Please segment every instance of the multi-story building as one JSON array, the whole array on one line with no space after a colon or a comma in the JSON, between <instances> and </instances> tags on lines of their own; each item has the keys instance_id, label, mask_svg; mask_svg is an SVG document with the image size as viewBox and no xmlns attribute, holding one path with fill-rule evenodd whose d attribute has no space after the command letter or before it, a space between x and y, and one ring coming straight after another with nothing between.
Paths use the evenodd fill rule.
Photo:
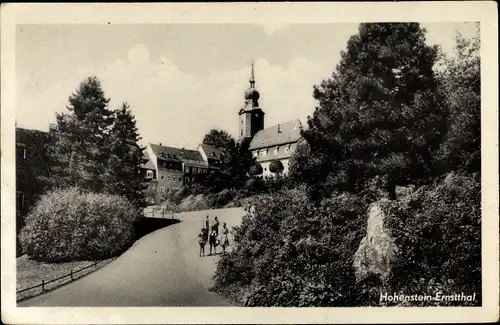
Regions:
<instances>
[{"instance_id":1,"label":"multi-story building","mask_svg":"<svg viewBox=\"0 0 500 325\"><path fill-rule=\"evenodd\" d=\"M144 166L145 171L150 180L150 189L154 189L154 203L160 203L163 196L172 191L179 189L184 185L191 183L197 174L207 174L210 169L215 169L220 168L224 153L221 149L205 145L199 145L197 150L164 146L160 143L159 145L155 144L148 144L145 151L149 164ZM149 202L153 202L153 191L148 194Z\"/></svg>"},{"instance_id":2,"label":"multi-story building","mask_svg":"<svg viewBox=\"0 0 500 325\"><path fill-rule=\"evenodd\" d=\"M271 161L278 160L282 162L284 168L283 175L287 175L289 171L289 159L296 149L298 143L302 141L301 131L303 127L299 119L293 120L266 128L264 128L264 119L265 113L259 106L258 102L260 94L255 87L254 67L252 63L250 82L250 87L245 93L245 102L243 107L238 111L239 119L239 141L251 138L250 149L257 162L261 165L263 172L262 176L267 177L274 175L269 169Z\"/></svg>"},{"instance_id":3,"label":"multi-story building","mask_svg":"<svg viewBox=\"0 0 500 325\"><path fill-rule=\"evenodd\" d=\"M287 176L289 172L289 161L297 146L302 140L301 134L302 126L301 122L297 119L280 124L261 130L255 134L250 145L250 149L257 162L261 165L263 172L263 176L267 177L273 174L269 169L271 162L278 159L283 165L283 175Z\"/></svg>"},{"instance_id":4,"label":"multi-story building","mask_svg":"<svg viewBox=\"0 0 500 325\"><path fill-rule=\"evenodd\" d=\"M220 165L224 162L225 154L225 153L223 149L203 144L198 145L198 150L202 156L203 160L208 164L209 169L219 169L223 166Z\"/></svg>"}]
</instances>

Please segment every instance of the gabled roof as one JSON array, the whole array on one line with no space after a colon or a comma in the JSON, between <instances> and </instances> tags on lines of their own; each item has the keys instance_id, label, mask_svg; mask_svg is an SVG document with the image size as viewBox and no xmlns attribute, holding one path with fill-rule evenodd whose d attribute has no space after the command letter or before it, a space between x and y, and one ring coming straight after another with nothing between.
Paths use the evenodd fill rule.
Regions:
<instances>
[{"instance_id":1,"label":"gabled roof","mask_svg":"<svg viewBox=\"0 0 500 325\"><path fill-rule=\"evenodd\" d=\"M297 142L301 137L300 131L303 127L299 119L295 119L287 122L269 127L262 130L256 133L251 142L250 146L250 150L275 146L290 143Z\"/></svg>"},{"instance_id":2,"label":"gabled roof","mask_svg":"<svg viewBox=\"0 0 500 325\"><path fill-rule=\"evenodd\" d=\"M199 162L203 163L204 161L199 151L195 150L177 148L173 147L162 146L154 144L150 144L151 147L156 156L161 159L171 159L187 161L192 161Z\"/></svg>"},{"instance_id":3,"label":"gabled roof","mask_svg":"<svg viewBox=\"0 0 500 325\"><path fill-rule=\"evenodd\" d=\"M208 145L202 144L200 144L200 147L208 159L216 159L220 160L222 155L224 154L224 150L220 148Z\"/></svg>"},{"instance_id":4,"label":"gabled roof","mask_svg":"<svg viewBox=\"0 0 500 325\"><path fill-rule=\"evenodd\" d=\"M147 160L148 161L140 166L140 167L144 169L150 169L154 170L155 168L155 167L152 162L149 156L145 150L143 153L143 159Z\"/></svg>"}]
</instances>

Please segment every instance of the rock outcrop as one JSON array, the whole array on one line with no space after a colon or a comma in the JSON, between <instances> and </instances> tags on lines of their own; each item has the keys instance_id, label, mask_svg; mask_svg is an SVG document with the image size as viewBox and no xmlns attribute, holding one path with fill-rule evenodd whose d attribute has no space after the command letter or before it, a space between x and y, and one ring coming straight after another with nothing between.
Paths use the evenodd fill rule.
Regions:
<instances>
[{"instance_id":1,"label":"rock outcrop","mask_svg":"<svg viewBox=\"0 0 500 325\"><path fill-rule=\"evenodd\" d=\"M385 215L383 211L383 205L388 203L388 199L382 199L370 205L368 209L367 232L366 236L361 241L359 247L355 253L353 265L355 269L356 277L357 281L361 281L372 275L378 276L383 283L391 273L391 263L394 259L397 253L397 248L393 240L384 226Z\"/></svg>"}]
</instances>

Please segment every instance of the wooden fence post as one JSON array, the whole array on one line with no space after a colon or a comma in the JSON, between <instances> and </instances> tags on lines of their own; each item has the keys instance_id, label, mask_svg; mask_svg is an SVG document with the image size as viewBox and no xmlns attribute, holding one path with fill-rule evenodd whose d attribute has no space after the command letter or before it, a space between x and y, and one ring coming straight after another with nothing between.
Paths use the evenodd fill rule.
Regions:
<instances>
[{"instance_id":1,"label":"wooden fence post","mask_svg":"<svg viewBox=\"0 0 500 325\"><path fill-rule=\"evenodd\" d=\"M97 261L94 261L94 267L97 268Z\"/></svg>"},{"instance_id":2,"label":"wooden fence post","mask_svg":"<svg viewBox=\"0 0 500 325\"><path fill-rule=\"evenodd\" d=\"M73 269L71 269L70 273L71 281L73 281Z\"/></svg>"},{"instance_id":3,"label":"wooden fence post","mask_svg":"<svg viewBox=\"0 0 500 325\"><path fill-rule=\"evenodd\" d=\"M42 289L42 294L44 291L44 287L45 283L43 278L42 281L42 287L41 285Z\"/></svg>"}]
</instances>

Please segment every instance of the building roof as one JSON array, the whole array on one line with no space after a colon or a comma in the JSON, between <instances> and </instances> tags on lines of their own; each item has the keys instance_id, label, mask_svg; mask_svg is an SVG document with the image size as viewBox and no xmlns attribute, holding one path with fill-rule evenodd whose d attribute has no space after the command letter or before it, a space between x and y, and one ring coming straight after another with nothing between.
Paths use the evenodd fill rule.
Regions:
<instances>
[{"instance_id":1,"label":"building roof","mask_svg":"<svg viewBox=\"0 0 500 325\"><path fill-rule=\"evenodd\" d=\"M150 169L154 170L155 168L155 167L152 162L147 152L145 150L143 153L143 159L147 160L148 161L140 166L140 167L144 169Z\"/></svg>"},{"instance_id":2,"label":"building roof","mask_svg":"<svg viewBox=\"0 0 500 325\"><path fill-rule=\"evenodd\" d=\"M284 144L297 142L301 137L300 131L303 127L299 119L295 119L287 122L269 127L262 130L256 133L251 142L250 146L250 150L271 147Z\"/></svg>"},{"instance_id":3,"label":"building roof","mask_svg":"<svg viewBox=\"0 0 500 325\"><path fill-rule=\"evenodd\" d=\"M224 150L220 148L208 145L202 144L200 144L200 147L207 157L208 158L212 159L216 159L220 160L222 155L224 155Z\"/></svg>"},{"instance_id":4,"label":"building roof","mask_svg":"<svg viewBox=\"0 0 500 325\"><path fill-rule=\"evenodd\" d=\"M196 150L192 150L188 149L163 146L154 144L150 144L153 151L159 159L177 160L181 160L186 164L192 166L205 167L206 164L200 152Z\"/></svg>"}]
</instances>

